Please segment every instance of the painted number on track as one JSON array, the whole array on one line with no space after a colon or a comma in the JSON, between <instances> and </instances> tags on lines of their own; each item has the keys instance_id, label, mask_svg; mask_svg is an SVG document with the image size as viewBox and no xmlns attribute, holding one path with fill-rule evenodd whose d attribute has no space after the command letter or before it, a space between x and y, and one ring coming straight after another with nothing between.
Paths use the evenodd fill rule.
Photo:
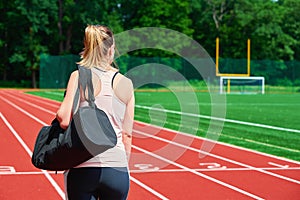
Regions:
<instances>
[{"instance_id":1,"label":"painted number on track","mask_svg":"<svg viewBox=\"0 0 300 200\"><path fill-rule=\"evenodd\" d=\"M154 171L159 170L159 167L155 167L151 164L136 164L133 166L143 171Z\"/></svg>"},{"instance_id":2,"label":"painted number on track","mask_svg":"<svg viewBox=\"0 0 300 200\"><path fill-rule=\"evenodd\" d=\"M3 173L15 173L16 171L14 167L12 166L0 166L0 174Z\"/></svg>"},{"instance_id":3,"label":"painted number on track","mask_svg":"<svg viewBox=\"0 0 300 200\"><path fill-rule=\"evenodd\" d=\"M268 164L279 168L289 168L289 165L283 165L272 162L268 162Z\"/></svg>"},{"instance_id":4,"label":"painted number on track","mask_svg":"<svg viewBox=\"0 0 300 200\"><path fill-rule=\"evenodd\" d=\"M216 163L199 163L200 166L206 166L208 170L209 169L225 169L228 167L224 166L220 165L222 164Z\"/></svg>"}]
</instances>

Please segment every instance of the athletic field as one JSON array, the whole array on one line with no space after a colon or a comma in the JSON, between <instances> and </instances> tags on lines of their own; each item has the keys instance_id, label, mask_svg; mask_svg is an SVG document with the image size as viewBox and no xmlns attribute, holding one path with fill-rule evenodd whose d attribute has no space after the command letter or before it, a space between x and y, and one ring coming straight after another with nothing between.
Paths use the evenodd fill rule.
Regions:
<instances>
[{"instance_id":1,"label":"athletic field","mask_svg":"<svg viewBox=\"0 0 300 200\"><path fill-rule=\"evenodd\" d=\"M129 200L136 199L280 199L298 199L300 195L300 149L299 141L300 127L299 122L300 112L300 94L231 95L211 97L208 93L165 92L136 91L136 110L133 137L132 153L129 165L131 174L131 185L129 195ZM0 131L1 137L0 148L3 153L0 159L0 199L47 199L51 200L64 199L64 185L62 172L55 173L34 168L30 160L36 136L41 127L50 123L54 116L63 97L63 91L57 90L52 90L24 92L24 90L10 89L1 89L0 94ZM222 125L221 131L217 128L213 125ZM226 114L224 119L219 116L222 112Z\"/></svg>"},{"instance_id":2,"label":"athletic field","mask_svg":"<svg viewBox=\"0 0 300 200\"><path fill-rule=\"evenodd\" d=\"M211 116L211 111L213 107L218 113L218 108L225 109L225 119L214 119L217 121L224 121L223 129L217 133L211 133L211 137L223 142L267 153L300 161L300 94L273 94L255 95L227 94L226 96L222 95L222 101L218 101L216 105L212 105L211 95L208 93L197 92L193 94L186 94L186 92L168 92L170 91L159 92L151 91L147 92L135 92L136 101L135 116L136 120L172 129L176 131L183 130L188 133L206 138L208 128L212 119L216 116ZM39 95L56 100L61 101L63 97L63 91L58 90L50 91L28 93ZM187 98L196 93L197 102L190 102ZM198 126L195 126L195 121L199 121ZM199 108L195 114L196 106ZM182 116L187 117L182 121Z\"/></svg>"}]
</instances>

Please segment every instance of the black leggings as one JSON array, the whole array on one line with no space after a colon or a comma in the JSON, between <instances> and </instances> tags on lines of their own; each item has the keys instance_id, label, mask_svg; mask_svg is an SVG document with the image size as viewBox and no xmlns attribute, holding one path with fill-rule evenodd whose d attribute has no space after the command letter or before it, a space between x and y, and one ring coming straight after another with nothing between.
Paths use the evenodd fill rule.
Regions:
<instances>
[{"instance_id":1,"label":"black leggings","mask_svg":"<svg viewBox=\"0 0 300 200\"><path fill-rule=\"evenodd\" d=\"M81 168L74 168L69 170L66 181L67 185L67 195L69 200L99 200L97 199L106 200L125 200L127 197L129 189L129 176L127 168L113 168L105 167L101 168L95 167L83 167Z\"/></svg>"}]
</instances>

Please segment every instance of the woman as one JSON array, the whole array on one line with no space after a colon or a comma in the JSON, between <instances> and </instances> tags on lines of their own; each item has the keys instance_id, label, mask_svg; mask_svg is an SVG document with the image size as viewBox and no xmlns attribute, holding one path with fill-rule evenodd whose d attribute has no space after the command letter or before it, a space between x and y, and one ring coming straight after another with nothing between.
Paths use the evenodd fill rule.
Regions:
<instances>
[{"instance_id":1,"label":"woman","mask_svg":"<svg viewBox=\"0 0 300 200\"><path fill-rule=\"evenodd\" d=\"M89 200L93 199L110 200L126 199L129 191L129 183L128 162L131 149L133 120L134 114L134 92L131 80L120 74L117 69L112 66L115 50L115 43L112 31L108 27L97 25L88 25L85 30L84 48L81 54L81 60L78 64L92 70L92 81L94 89L95 102L97 107L105 111L109 118L114 128L117 135L118 141L116 146L71 169L65 173L66 192L67 199L72 200ZM75 93L78 86L78 70L71 74L68 84L65 97L57 113L57 118L62 128L67 128L70 122L72 111L72 105ZM80 106L84 106L87 102L84 99L84 93L81 89L81 99Z\"/></svg>"}]
</instances>

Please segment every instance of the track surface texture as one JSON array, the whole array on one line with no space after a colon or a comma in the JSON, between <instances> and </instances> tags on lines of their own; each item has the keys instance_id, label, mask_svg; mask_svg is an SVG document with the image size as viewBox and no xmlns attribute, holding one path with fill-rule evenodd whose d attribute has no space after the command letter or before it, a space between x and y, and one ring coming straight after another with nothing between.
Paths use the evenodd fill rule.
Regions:
<instances>
[{"instance_id":1,"label":"track surface texture","mask_svg":"<svg viewBox=\"0 0 300 200\"><path fill-rule=\"evenodd\" d=\"M134 125L132 152L129 165L130 166L131 184L128 200L167 199L203 199L207 200L214 199L286 199L293 200L300 199L300 166L299 162L273 156L222 143L212 141L186 134L154 126L136 121ZM1 152L0 161L0 200L17 199L31 200L36 199L44 199L51 200L64 199L64 190L63 171L58 173L36 169L31 163L31 157L36 137L40 128L50 123L54 117L60 103L55 101L27 94L20 90L8 89L1 89L0 94L0 148ZM203 146L204 140L206 145L214 146L209 152L204 151Z\"/></svg>"}]
</instances>

